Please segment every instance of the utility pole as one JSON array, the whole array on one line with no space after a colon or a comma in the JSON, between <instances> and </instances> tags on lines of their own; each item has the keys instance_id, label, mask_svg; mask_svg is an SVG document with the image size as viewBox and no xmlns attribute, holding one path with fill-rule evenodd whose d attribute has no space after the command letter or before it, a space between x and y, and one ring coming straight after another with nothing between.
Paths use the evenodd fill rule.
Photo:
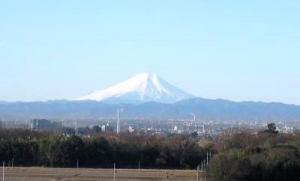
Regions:
<instances>
[{"instance_id":1,"label":"utility pole","mask_svg":"<svg viewBox=\"0 0 300 181\"><path fill-rule=\"evenodd\" d=\"M196 115L193 113L192 112L193 117L193 121L195 124L196 120Z\"/></svg>"},{"instance_id":2,"label":"utility pole","mask_svg":"<svg viewBox=\"0 0 300 181\"><path fill-rule=\"evenodd\" d=\"M117 133L118 135L120 132L120 113L123 112L123 109L117 109L117 131L116 129Z\"/></svg>"},{"instance_id":3,"label":"utility pole","mask_svg":"<svg viewBox=\"0 0 300 181\"><path fill-rule=\"evenodd\" d=\"M121 133L120 132L120 111L118 108L117 113L117 134Z\"/></svg>"},{"instance_id":4,"label":"utility pole","mask_svg":"<svg viewBox=\"0 0 300 181\"><path fill-rule=\"evenodd\" d=\"M76 119L75 124L75 135L78 135L78 123Z\"/></svg>"},{"instance_id":5,"label":"utility pole","mask_svg":"<svg viewBox=\"0 0 300 181\"><path fill-rule=\"evenodd\" d=\"M61 129L63 132L64 124L64 120L62 118L61 123Z\"/></svg>"},{"instance_id":6,"label":"utility pole","mask_svg":"<svg viewBox=\"0 0 300 181\"><path fill-rule=\"evenodd\" d=\"M141 168L141 166L140 161L139 159L138 166L139 172Z\"/></svg>"},{"instance_id":7,"label":"utility pole","mask_svg":"<svg viewBox=\"0 0 300 181\"><path fill-rule=\"evenodd\" d=\"M1 180L5 181L5 162L3 162L3 179Z\"/></svg>"},{"instance_id":8,"label":"utility pole","mask_svg":"<svg viewBox=\"0 0 300 181\"><path fill-rule=\"evenodd\" d=\"M114 164L113 177L113 181L117 180L116 179L116 167L114 162Z\"/></svg>"},{"instance_id":9,"label":"utility pole","mask_svg":"<svg viewBox=\"0 0 300 181\"><path fill-rule=\"evenodd\" d=\"M199 181L199 165L197 165L197 181Z\"/></svg>"},{"instance_id":10,"label":"utility pole","mask_svg":"<svg viewBox=\"0 0 300 181\"><path fill-rule=\"evenodd\" d=\"M209 160L209 155L207 151L206 165L208 166Z\"/></svg>"}]
</instances>

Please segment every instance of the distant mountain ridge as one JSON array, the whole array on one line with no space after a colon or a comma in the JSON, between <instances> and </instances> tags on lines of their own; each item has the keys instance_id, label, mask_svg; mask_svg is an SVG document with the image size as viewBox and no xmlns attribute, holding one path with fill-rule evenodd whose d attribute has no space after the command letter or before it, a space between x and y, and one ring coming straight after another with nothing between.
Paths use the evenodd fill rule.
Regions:
<instances>
[{"instance_id":1,"label":"distant mountain ridge","mask_svg":"<svg viewBox=\"0 0 300 181\"><path fill-rule=\"evenodd\" d=\"M220 99L214 100L198 98L194 98L192 99L184 100L174 103L147 102L139 104L123 104L125 103L112 104L95 101L58 101L36 102L17 102L13 103L5 102L0 102L0 118L11 119L27 119L38 118L61 119L87 119L112 118L116 118L116 109L123 108L122 118L129 119L190 119L193 112L198 118L202 120L229 121L300 121L300 106L277 103L249 102L236 102Z\"/></svg>"},{"instance_id":2,"label":"distant mountain ridge","mask_svg":"<svg viewBox=\"0 0 300 181\"><path fill-rule=\"evenodd\" d=\"M197 98L187 93L165 81L155 74L147 73L143 73L135 76L125 81L103 90L97 91L82 97L72 100L49 101L43 102L0 102L0 119L32 119L37 118L60 119L90 119L109 118L115 118L117 109L123 108L122 118L133 119L190 119L192 114L196 115L198 119L205 120L228 121L272 121L276 120L283 121L291 121L300 120L300 106L277 103L249 102L236 102L219 99L213 100L209 99Z\"/></svg>"}]
</instances>

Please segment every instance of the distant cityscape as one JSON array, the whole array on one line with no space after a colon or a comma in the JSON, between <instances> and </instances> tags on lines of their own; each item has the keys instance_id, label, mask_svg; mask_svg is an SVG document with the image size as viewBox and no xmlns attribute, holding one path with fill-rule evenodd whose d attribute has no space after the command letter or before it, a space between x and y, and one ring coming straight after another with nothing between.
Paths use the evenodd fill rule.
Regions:
<instances>
[{"instance_id":1,"label":"distant cityscape","mask_svg":"<svg viewBox=\"0 0 300 181\"><path fill-rule=\"evenodd\" d=\"M231 121L226 122L206 121L197 120L195 117L191 119L175 120L170 119L166 120L144 120L122 119L110 119L88 120L61 120L39 119L33 119L25 121L23 120L0 120L0 128L16 128L27 129L35 131L44 131L59 132L68 135L92 136L92 134L105 133L114 133L119 134L124 133L139 134L162 135L174 134L191 135L199 137L213 137L221 134L225 132L236 131L248 131L254 133L258 131L263 130L267 127L268 123L274 122L272 121L259 122L255 121L251 122L245 121L237 121L239 122ZM299 131L299 122L292 122L279 121L275 122L278 133L295 133Z\"/></svg>"}]
</instances>

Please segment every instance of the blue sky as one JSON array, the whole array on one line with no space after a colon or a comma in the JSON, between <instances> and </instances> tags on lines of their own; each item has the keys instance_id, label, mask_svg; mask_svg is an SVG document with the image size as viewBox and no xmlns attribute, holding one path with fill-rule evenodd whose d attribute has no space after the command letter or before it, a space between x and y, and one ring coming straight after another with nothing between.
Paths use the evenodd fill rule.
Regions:
<instances>
[{"instance_id":1,"label":"blue sky","mask_svg":"<svg viewBox=\"0 0 300 181\"><path fill-rule=\"evenodd\" d=\"M243 100L264 101L278 101L287 103L300 104L300 20L300 1L288 0L253 0L249 1L231 0L226 1L176 0L122 0L117 1L109 0L82 1L76 0L34 0L20 1L10 0L0 2L0 100L13 101L19 100L26 101L71 98L77 97L98 89L104 88L142 72L151 72L156 73L171 83L197 96L208 98L221 98L239 101Z\"/></svg>"}]
</instances>

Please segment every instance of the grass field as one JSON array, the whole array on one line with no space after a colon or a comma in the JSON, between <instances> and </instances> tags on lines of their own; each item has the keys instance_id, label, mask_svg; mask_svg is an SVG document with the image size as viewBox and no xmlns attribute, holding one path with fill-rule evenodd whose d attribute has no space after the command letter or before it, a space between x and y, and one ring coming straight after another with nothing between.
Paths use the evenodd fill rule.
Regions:
<instances>
[{"instance_id":1,"label":"grass field","mask_svg":"<svg viewBox=\"0 0 300 181\"><path fill-rule=\"evenodd\" d=\"M5 181L114 181L114 173L113 169L85 169L81 168L77 169L67 168L51 168L29 167L19 167L15 168L5 168ZM139 170L135 169L116 169L115 181L136 181L140 180L145 181L160 181L164 180L177 181L197 181L197 170L149 170L143 169ZM199 172L199 181L206 181L204 172ZM1 169L1 181L2 179L2 167Z\"/></svg>"}]
</instances>

